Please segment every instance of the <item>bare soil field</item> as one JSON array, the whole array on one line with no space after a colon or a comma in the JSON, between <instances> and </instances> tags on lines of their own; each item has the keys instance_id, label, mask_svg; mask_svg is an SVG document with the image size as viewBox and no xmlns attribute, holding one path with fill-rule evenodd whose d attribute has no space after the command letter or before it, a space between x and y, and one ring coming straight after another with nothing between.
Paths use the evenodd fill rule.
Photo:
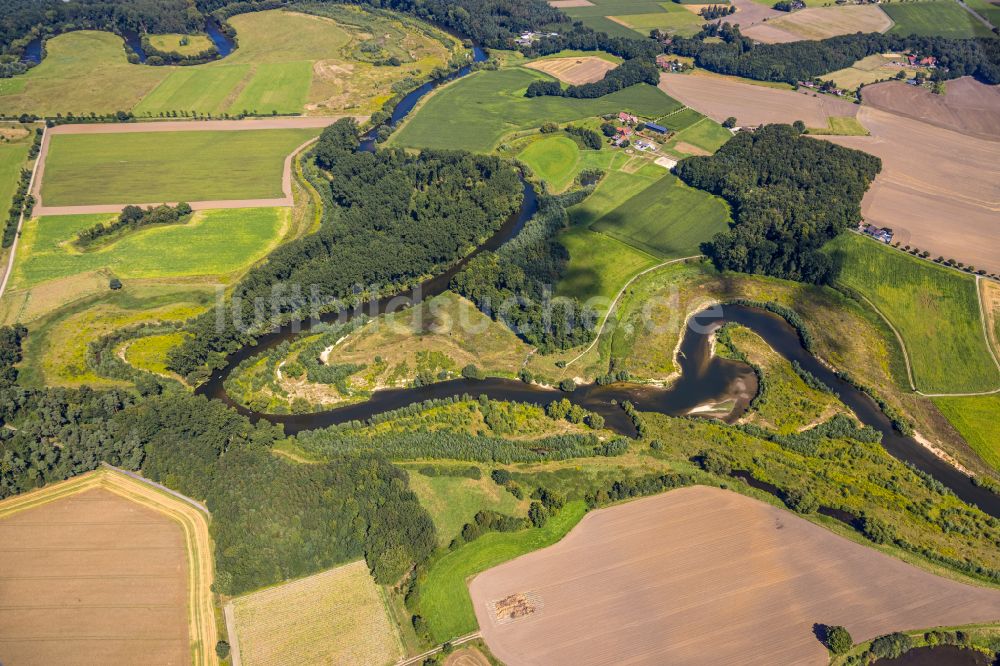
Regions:
<instances>
[{"instance_id":1,"label":"bare soil field","mask_svg":"<svg viewBox=\"0 0 1000 666\"><path fill-rule=\"evenodd\" d=\"M511 666L523 664L828 664L830 654L814 635L814 623L844 625L858 642L896 630L996 621L1000 616L1000 590L982 589L941 578L872 549L840 537L789 512L738 494L711 487L690 487L590 513L561 542L486 571L473 579L469 587L483 636L495 656ZM524 600L509 613L497 619L497 601Z\"/></svg>"},{"instance_id":2,"label":"bare soil field","mask_svg":"<svg viewBox=\"0 0 1000 666\"><path fill-rule=\"evenodd\" d=\"M14 664L106 664L147 663L170 664L211 663L209 653L216 640L210 590L211 566L207 527L201 512L154 488L115 472L102 470L0 502L0 558L3 562L3 575L0 579L0 662Z\"/></svg>"},{"instance_id":3,"label":"bare soil field","mask_svg":"<svg viewBox=\"0 0 1000 666\"><path fill-rule=\"evenodd\" d=\"M392 624L380 590L371 577L367 565L361 560L308 577L233 599L226 609L230 640L242 666L290 664L392 664L404 655L401 640Z\"/></svg>"},{"instance_id":4,"label":"bare soil field","mask_svg":"<svg viewBox=\"0 0 1000 666\"><path fill-rule=\"evenodd\" d=\"M898 241L930 252L932 257L952 258L992 272L1000 271L1000 226L997 222L1000 209L1000 142L981 139L869 107L862 106L857 118L871 133L870 137L827 136L822 138L878 156L883 160L883 169L862 202L862 212L867 222L892 228Z\"/></svg>"},{"instance_id":5,"label":"bare soil field","mask_svg":"<svg viewBox=\"0 0 1000 666\"><path fill-rule=\"evenodd\" d=\"M984 138L1000 139L1000 87L982 84L970 77L963 77L946 83L946 95L937 95L924 88L894 81L875 84L864 88L862 98L864 105L916 119L933 125Z\"/></svg>"},{"instance_id":6,"label":"bare soil field","mask_svg":"<svg viewBox=\"0 0 1000 666\"><path fill-rule=\"evenodd\" d=\"M745 32L747 28L775 17L785 16L785 12L778 11L769 6L750 0L731 0L731 2L737 9L735 14L714 20L717 23L727 22L740 25L741 31Z\"/></svg>"},{"instance_id":7,"label":"bare soil field","mask_svg":"<svg viewBox=\"0 0 1000 666\"><path fill-rule=\"evenodd\" d=\"M660 89L690 107L720 122L731 116L736 117L738 126L755 126L767 123L790 123L801 119L808 127L824 127L828 125L827 119L832 116L853 117L857 114L859 106L830 96L746 84L722 77L700 76L663 73L660 79Z\"/></svg>"},{"instance_id":8,"label":"bare soil field","mask_svg":"<svg viewBox=\"0 0 1000 666\"><path fill-rule=\"evenodd\" d=\"M848 5L836 7L819 7L809 8L767 19L765 23L759 23L742 31L745 35L755 40L768 43L797 41L802 40L820 40L835 36L860 32L884 32L890 29L894 23L877 5Z\"/></svg>"},{"instance_id":9,"label":"bare soil field","mask_svg":"<svg viewBox=\"0 0 1000 666\"><path fill-rule=\"evenodd\" d=\"M576 85L598 81L602 79L608 71L615 68L617 64L601 58L590 56L556 58L534 61L524 66L543 72L569 84Z\"/></svg>"}]
</instances>

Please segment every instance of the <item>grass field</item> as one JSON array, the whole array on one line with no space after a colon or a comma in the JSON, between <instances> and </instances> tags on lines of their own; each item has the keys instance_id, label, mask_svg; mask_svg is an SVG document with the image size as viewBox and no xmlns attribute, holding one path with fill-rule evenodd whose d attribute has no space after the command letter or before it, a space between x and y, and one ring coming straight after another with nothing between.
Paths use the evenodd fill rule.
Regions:
<instances>
[{"instance_id":1,"label":"grass field","mask_svg":"<svg viewBox=\"0 0 1000 666\"><path fill-rule=\"evenodd\" d=\"M669 33L684 36L691 36L699 31L704 21L701 17L673 2L664 2L659 4L662 10L655 12L614 16L618 21L626 24L644 36L648 36L650 31L657 28Z\"/></svg>"},{"instance_id":2,"label":"grass field","mask_svg":"<svg viewBox=\"0 0 1000 666\"><path fill-rule=\"evenodd\" d=\"M181 331L161 334L144 336L126 343L124 356L126 361L136 368L157 374L164 375L171 374L167 367L167 354L170 349L180 344L184 339L185 335Z\"/></svg>"},{"instance_id":3,"label":"grass field","mask_svg":"<svg viewBox=\"0 0 1000 666\"><path fill-rule=\"evenodd\" d=\"M702 120L705 116L691 108L686 107L675 112L662 117L656 120L657 124L661 125L672 131L678 132L687 128Z\"/></svg>"},{"instance_id":4,"label":"grass field","mask_svg":"<svg viewBox=\"0 0 1000 666\"><path fill-rule=\"evenodd\" d=\"M868 131L856 118L850 117L830 116L827 120L827 126L823 128L808 128L808 133L815 135L865 136L869 135Z\"/></svg>"},{"instance_id":5,"label":"grass field","mask_svg":"<svg viewBox=\"0 0 1000 666\"><path fill-rule=\"evenodd\" d=\"M955 2L948 0L925 0L927 1L889 3L880 6L895 23L890 32L894 34L904 35L935 36L960 39L965 38L989 36L993 33L987 27Z\"/></svg>"},{"instance_id":6,"label":"grass field","mask_svg":"<svg viewBox=\"0 0 1000 666\"><path fill-rule=\"evenodd\" d=\"M709 154L714 153L732 137L732 133L718 123L709 118L705 118L680 130L667 142L666 147L680 153L689 154L696 153L687 146L692 146Z\"/></svg>"},{"instance_id":7,"label":"grass field","mask_svg":"<svg viewBox=\"0 0 1000 666\"><path fill-rule=\"evenodd\" d=\"M577 172L577 163L579 159L580 150L575 141L566 136L554 136L541 139L532 143L518 155L519 159L531 168L535 175L541 178L551 185L554 191L560 191L566 188L573 180Z\"/></svg>"},{"instance_id":8,"label":"grass field","mask_svg":"<svg viewBox=\"0 0 1000 666\"><path fill-rule=\"evenodd\" d=\"M383 593L370 576L367 566L362 559L309 577L233 599L231 603L242 663L248 666L301 663L362 664L382 665L395 663L403 654L401 640L389 617Z\"/></svg>"},{"instance_id":9,"label":"grass field","mask_svg":"<svg viewBox=\"0 0 1000 666\"><path fill-rule=\"evenodd\" d=\"M556 294L560 296L577 297L585 301L589 299L601 299L592 304L602 315L617 292L634 274L658 263L655 257L607 235L579 226L570 229L560 235L559 240L567 249L570 259L564 274L556 286Z\"/></svg>"},{"instance_id":10,"label":"grass field","mask_svg":"<svg viewBox=\"0 0 1000 666\"><path fill-rule=\"evenodd\" d=\"M407 76L426 77L435 67L446 65L452 53L461 48L457 41L440 31L402 15L378 15L355 8L316 6L309 9L333 15L339 20L276 10L241 14L228 20L236 28L240 47L226 58L202 65L153 67L128 63L121 38L108 32L72 31L47 40L47 56L39 66L14 79L0 79L0 112L13 116L24 112L48 115L132 110L142 116L184 111L218 115L248 110L329 114L348 110L359 115L368 115L390 97L392 84ZM377 67L359 51L363 43L369 50L374 43L382 56L396 55L404 64L400 67ZM166 44L179 41L179 35L154 36ZM200 45L205 37L199 36L191 41Z\"/></svg>"},{"instance_id":11,"label":"grass field","mask_svg":"<svg viewBox=\"0 0 1000 666\"><path fill-rule=\"evenodd\" d=\"M4 223L7 219L7 211L11 207L14 194L16 193L21 171L24 166L31 143L31 137L29 136L15 142L5 143L0 143L0 212L2 212Z\"/></svg>"},{"instance_id":12,"label":"grass field","mask_svg":"<svg viewBox=\"0 0 1000 666\"><path fill-rule=\"evenodd\" d=\"M701 243L710 239L717 233L726 230L730 222L728 207L722 199L689 187L672 175L667 175L598 219L590 228L613 237L661 259L670 259L699 254Z\"/></svg>"},{"instance_id":13,"label":"grass field","mask_svg":"<svg viewBox=\"0 0 1000 666\"><path fill-rule=\"evenodd\" d=\"M905 71L908 77L912 77L915 73L924 68L901 67L890 64L896 61L906 61L901 58L888 58L880 54L875 54L857 61L850 67L835 71L822 76L823 80L832 80L840 87L850 90L854 90L863 84L867 84L881 80L894 78L899 71Z\"/></svg>"},{"instance_id":14,"label":"grass field","mask_svg":"<svg viewBox=\"0 0 1000 666\"><path fill-rule=\"evenodd\" d=\"M991 22L995 27L1000 26L1000 4L989 0L966 0L965 3L977 13Z\"/></svg>"},{"instance_id":15,"label":"grass field","mask_svg":"<svg viewBox=\"0 0 1000 666\"><path fill-rule=\"evenodd\" d=\"M1000 440L997 436L997 425L1000 421L1000 395L995 395L960 397L941 397L932 399L936 406L982 459L995 470L1000 471Z\"/></svg>"},{"instance_id":16,"label":"grass field","mask_svg":"<svg viewBox=\"0 0 1000 666\"><path fill-rule=\"evenodd\" d=\"M122 279L225 275L246 267L264 256L275 246L288 222L288 210L271 208L197 211L188 223L152 227L132 232L111 244L90 252L77 252L66 243L76 237L77 232L113 218L113 215L79 215L36 218L26 223L14 270L12 288L27 288L46 281L104 268Z\"/></svg>"},{"instance_id":17,"label":"grass field","mask_svg":"<svg viewBox=\"0 0 1000 666\"><path fill-rule=\"evenodd\" d=\"M558 541L578 523L585 513L585 504L581 501L570 502L541 528L534 528L512 533L491 532L446 554L431 564L421 585L418 612L427 620L432 638L436 644L475 631L477 624L466 584L468 578L480 572L529 552L542 548Z\"/></svg>"},{"instance_id":18,"label":"grass field","mask_svg":"<svg viewBox=\"0 0 1000 666\"><path fill-rule=\"evenodd\" d=\"M578 99L558 97L525 98L524 91L534 80L551 80L545 75L522 67L502 70L477 72L443 88L431 96L392 137L391 144L408 147L465 149L475 151L490 151L504 135L514 131L540 126L544 122L567 122L627 109L645 117L659 117L680 108L680 104L656 88L642 84L596 99Z\"/></svg>"},{"instance_id":19,"label":"grass field","mask_svg":"<svg viewBox=\"0 0 1000 666\"><path fill-rule=\"evenodd\" d=\"M149 39L150 43L155 49L166 52L175 52L184 55L196 55L213 46L211 39L205 34L184 35L180 34L149 34ZM187 40L187 44L180 43L185 37Z\"/></svg>"},{"instance_id":20,"label":"grass field","mask_svg":"<svg viewBox=\"0 0 1000 666\"><path fill-rule=\"evenodd\" d=\"M457 476L426 476L418 471L418 467L409 469L409 485L433 520L437 531L439 545L446 546L460 533L463 526L473 520L477 512L486 509L510 515L525 515L528 502L516 500L512 494L494 482L489 476L489 469L480 480Z\"/></svg>"},{"instance_id":21,"label":"grass field","mask_svg":"<svg viewBox=\"0 0 1000 666\"><path fill-rule=\"evenodd\" d=\"M285 158L304 142L320 133L318 129L273 129L237 131L193 131L99 134L60 134L52 137L41 188L42 202L48 206L271 198L282 198L282 173Z\"/></svg>"},{"instance_id":22,"label":"grass field","mask_svg":"<svg viewBox=\"0 0 1000 666\"><path fill-rule=\"evenodd\" d=\"M839 282L870 299L901 333L909 355L917 388L927 393L946 392L971 392L994 389L1000 382L1000 375L989 354L980 321L978 295L973 277L922 261L853 234L844 234L828 246L828 250L842 266Z\"/></svg>"}]
</instances>

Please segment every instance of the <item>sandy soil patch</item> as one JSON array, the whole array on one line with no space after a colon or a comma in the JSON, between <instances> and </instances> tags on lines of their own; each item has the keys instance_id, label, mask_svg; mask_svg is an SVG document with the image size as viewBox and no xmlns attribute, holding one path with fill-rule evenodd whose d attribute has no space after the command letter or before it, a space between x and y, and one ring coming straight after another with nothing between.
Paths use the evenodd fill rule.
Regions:
<instances>
[{"instance_id":1,"label":"sandy soil patch","mask_svg":"<svg viewBox=\"0 0 1000 666\"><path fill-rule=\"evenodd\" d=\"M593 3L588 0L549 0L548 4L554 8L563 8L586 7L593 6Z\"/></svg>"},{"instance_id":2,"label":"sandy soil patch","mask_svg":"<svg viewBox=\"0 0 1000 666\"><path fill-rule=\"evenodd\" d=\"M721 122L733 115L740 126L755 126L767 123L790 123L801 119L808 127L825 127L830 116L854 117L858 111L858 105L825 95L772 88L743 83L722 77L700 76L663 73L658 86L665 92L688 106Z\"/></svg>"},{"instance_id":3,"label":"sandy soil patch","mask_svg":"<svg viewBox=\"0 0 1000 666\"><path fill-rule=\"evenodd\" d=\"M844 624L857 642L900 629L994 621L1000 617L1000 591L977 588L944 579L834 534L791 513L732 492L706 487L691 487L590 513L560 543L491 569L472 580L470 590L482 634L495 655L507 664L665 664L827 664L829 654L813 633L814 623ZM497 620L497 602L523 598L524 604L501 606L517 610Z\"/></svg>"},{"instance_id":4,"label":"sandy soil patch","mask_svg":"<svg viewBox=\"0 0 1000 666\"><path fill-rule=\"evenodd\" d=\"M0 557L4 564L0 590L0 661L13 664L98 663L110 664L143 663L177 664L210 663L204 644L215 644L216 636L208 586L211 582L211 553L202 550L208 546L207 526L197 510L145 484L104 470L0 502ZM187 556L193 551L196 565L192 570ZM199 614L189 616L189 607ZM193 651L196 640L202 645Z\"/></svg>"},{"instance_id":5,"label":"sandy soil patch","mask_svg":"<svg viewBox=\"0 0 1000 666\"><path fill-rule=\"evenodd\" d=\"M1000 226L997 222L1000 209L1000 142L980 139L872 108L862 106L857 118L872 134L868 137L831 136L822 138L879 156L883 161L883 169L862 202L862 212L868 222L893 228L897 241L931 252L932 258L940 255L995 272L1000 270Z\"/></svg>"},{"instance_id":6,"label":"sandy soil patch","mask_svg":"<svg viewBox=\"0 0 1000 666\"><path fill-rule=\"evenodd\" d=\"M837 7L821 7L809 8L767 19L766 24L757 24L742 31L745 35L758 41L770 43L804 40L820 40L839 35L850 34L857 32L884 32L893 26L892 20L877 5L849 5Z\"/></svg>"},{"instance_id":7,"label":"sandy soil patch","mask_svg":"<svg viewBox=\"0 0 1000 666\"><path fill-rule=\"evenodd\" d=\"M556 58L536 61L526 64L525 67L546 73L572 85L576 85L598 81L604 78L605 74L616 67L615 63L593 56L586 56L582 57Z\"/></svg>"},{"instance_id":8,"label":"sandy soil patch","mask_svg":"<svg viewBox=\"0 0 1000 666\"><path fill-rule=\"evenodd\" d=\"M1000 87L985 85L967 76L946 83L946 95L936 95L925 88L894 81L876 84L863 88L863 105L871 106L882 110L916 119L937 126L984 138L1000 139Z\"/></svg>"}]
</instances>

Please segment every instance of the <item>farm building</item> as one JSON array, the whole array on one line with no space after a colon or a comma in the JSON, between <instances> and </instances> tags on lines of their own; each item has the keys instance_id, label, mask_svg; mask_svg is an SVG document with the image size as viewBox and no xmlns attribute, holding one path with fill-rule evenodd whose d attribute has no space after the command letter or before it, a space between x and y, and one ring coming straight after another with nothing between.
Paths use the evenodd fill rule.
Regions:
<instances>
[{"instance_id":1,"label":"farm building","mask_svg":"<svg viewBox=\"0 0 1000 666\"><path fill-rule=\"evenodd\" d=\"M667 134L669 130L665 127L654 123L646 123L645 128L657 133L662 134Z\"/></svg>"},{"instance_id":2,"label":"farm building","mask_svg":"<svg viewBox=\"0 0 1000 666\"><path fill-rule=\"evenodd\" d=\"M619 112L618 117L619 121L629 124L634 124L638 123L638 118L634 115L630 114L626 112Z\"/></svg>"}]
</instances>

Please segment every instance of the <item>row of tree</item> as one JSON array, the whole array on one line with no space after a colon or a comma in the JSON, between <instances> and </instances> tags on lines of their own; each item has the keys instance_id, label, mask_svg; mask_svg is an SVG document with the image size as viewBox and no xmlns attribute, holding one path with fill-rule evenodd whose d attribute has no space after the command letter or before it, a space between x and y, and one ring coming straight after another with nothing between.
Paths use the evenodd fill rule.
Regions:
<instances>
[{"instance_id":1,"label":"row of tree","mask_svg":"<svg viewBox=\"0 0 1000 666\"><path fill-rule=\"evenodd\" d=\"M606 95L640 83L644 83L655 86L659 83L660 70L651 59L641 58L634 58L607 72L600 81L577 85L570 85L564 89L558 81L534 81L527 87L525 97L552 96L559 96L577 98L594 98Z\"/></svg>"},{"instance_id":2,"label":"row of tree","mask_svg":"<svg viewBox=\"0 0 1000 666\"><path fill-rule=\"evenodd\" d=\"M861 220L860 202L871 182L881 169L881 160L866 153L803 137L804 125L797 121L796 125L767 125L753 132L740 132L713 156L687 158L677 165L675 172L686 184L722 197L731 204L734 223L730 229L717 235L702 248L718 268L750 273L760 273L788 279L827 284L833 277L833 262L820 250L825 243Z\"/></svg>"},{"instance_id":3,"label":"row of tree","mask_svg":"<svg viewBox=\"0 0 1000 666\"><path fill-rule=\"evenodd\" d=\"M126 230L136 230L149 225L171 224L184 221L191 215L192 209L189 204L182 202L173 207L165 204L154 207L150 206L145 209L134 205L125 206L123 210L115 220L106 224L101 222L78 232L75 244L80 247L89 247L109 236L117 234Z\"/></svg>"},{"instance_id":4,"label":"row of tree","mask_svg":"<svg viewBox=\"0 0 1000 666\"><path fill-rule=\"evenodd\" d=\"M813 41L808 40L777 44L757 43L740 33L739 27L724 23L706 25L703 30L692 38L674 37L666 48L669 53L692 57L696 65L715 72L759 80L788 82L809 81L824 74L851 66L856 61L871 55L890 52L901 53L910 52L937 58L937 69L945 79L969 75L986 84L1000 84L1000 40L990 37L967 39L951 39L942 37L869 33L857 33ZM711 37L720 37L723 41L707 40Z\"/></svg>"}]
</instances>

